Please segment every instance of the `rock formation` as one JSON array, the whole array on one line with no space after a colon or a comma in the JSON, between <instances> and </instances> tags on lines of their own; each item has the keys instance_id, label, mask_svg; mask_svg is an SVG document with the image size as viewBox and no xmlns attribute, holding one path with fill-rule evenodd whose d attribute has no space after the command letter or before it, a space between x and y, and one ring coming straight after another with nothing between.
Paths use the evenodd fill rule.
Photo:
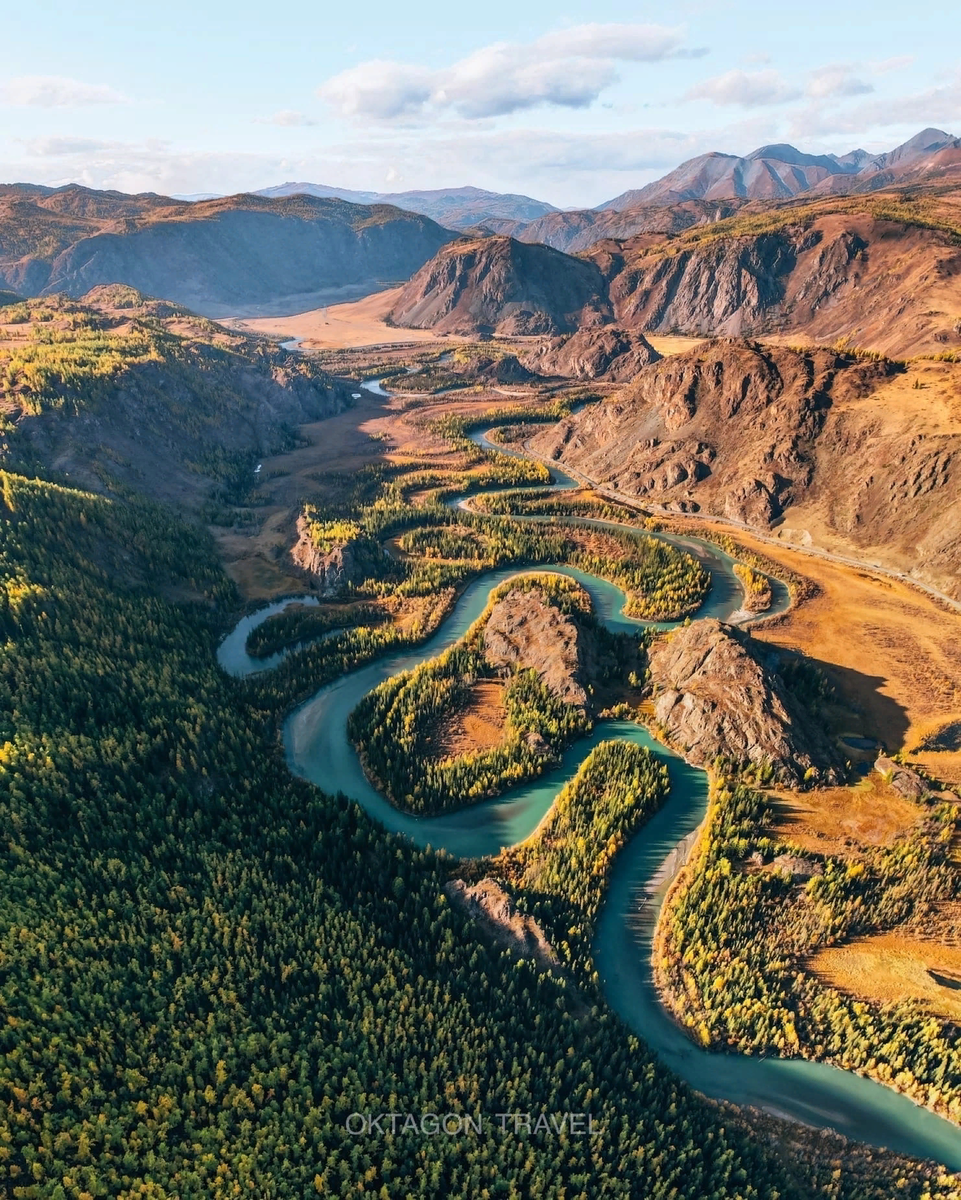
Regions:
<instances>
[{"instance_id":1,"label":"rock formation","mask_svg":"<svg viewBox=\"0 0 961 1200\"><path fill-rule=\"evenodd\" d=\"M612 325L580 331L571 335L550 339L524 356L523 364L538 375L567 377L582 380L600 380L614 382L626 382L632 379L642 368L660 360L660 356L642 334Z\"/></svg>"},{"instance_id":2,"label":"rock formation","mask_svg":"<svg viewBox=\"0 0 961 1200\"><path fill-rule=\"evenodd\" d=\"M323 551L317 547L311 535L311 524L303 514L298 517L296 525L297 539L291 551L294 563L309 576L312 588L325 598L342 596L371 576L372 559L382 553L374 542L359 538Z\"/></svg>"},{"instance_id":3,"label":"rock formation","mask_svg":"<svg viewBox=\"0 0 961 1200\"><path fill-rule=\"evenodd\" d=\"M395 325L407 328L424 328L467 336L482 334L523 335L528 334L559 334L610 322L612 313L601 271L594 263L577 259L545 246L523 244L507 236L457 241L439 251L410 281L401 292L389 317Z\"/></svg>"},{"instance_id":4,"label":"rock formation","mask_svg":"<svg viewBox=\"0 0 961 1200\"><path fill-rule=\"evenodd\" d=\"M734 628L709 618L679 628L654 642L648 653L655 719L692 764L709 766L718 755L758 765L771 764L779 781L794 786L806 781L840 782L841 759L830 738L763 660L770 650Z\"/></svg>"},{"instance_id":5,"label":"rock formation","mask_svg":"<svg viewBox=\"0 0 961 1200\"><path fill-rule=\"evenodd\" d=\"M488 936L520 958L530 959L543 969L558 967L558 957L539 924L533 917L519 913L510 897L500 884L490 878L485 878L472 886L459 878L446 883L444 890L449 899L468 914Z\"/></svg>"},{"instance_id":6,"label":"rock formation","mask_svg":"<svg viewBox=\"0 0 961 1200\"><path fill-rule=\"evenodd\" d=\"M544 684L566 703L587 709L589 702L589 681L596 672L597 655L589 634L575 620L550 604L539 590L512 589L507 595L495 603L484 628L483 641L487 661L496 668L534 669Z\"/></svg>"}]
</instances>

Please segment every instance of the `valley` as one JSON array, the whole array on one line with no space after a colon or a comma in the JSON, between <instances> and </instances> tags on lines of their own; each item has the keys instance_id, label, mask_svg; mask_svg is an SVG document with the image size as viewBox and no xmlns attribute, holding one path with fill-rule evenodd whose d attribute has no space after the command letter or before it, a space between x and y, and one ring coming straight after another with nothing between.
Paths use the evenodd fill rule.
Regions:
<instances>
[{"instance_id":1,"label":"valley","mask_svg":"<svg viewBox=\"0 0 961 1200\"><path fill-rule=\"evenodd\" d=\"M296 1196L649 1196L656 1200L953 1200L961 1194L961 539L961 221L957 140L930 128L888 154L807 155L779 143L745 156L702 155L654 183L584 212L475 188L367 192L296 183L194 202L70 187L0 186L0 332L0 816L2 839L0 1191L25 1198ZM356 1138L353 1116L426 1107L442 1112L590 1113L592 1137Z\"/></svg>"}]
</instances>

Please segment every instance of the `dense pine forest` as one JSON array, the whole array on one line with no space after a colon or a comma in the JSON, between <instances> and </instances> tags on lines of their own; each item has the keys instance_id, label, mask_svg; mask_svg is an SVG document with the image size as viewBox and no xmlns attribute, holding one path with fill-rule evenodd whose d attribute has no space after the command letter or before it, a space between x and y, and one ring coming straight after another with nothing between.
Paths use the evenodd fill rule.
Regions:
<instances>
[{"instance_id":1,"label":"dense pine forest","mask_svg":"<svg viewBox=\"0 0 961 1200\"><path fill-rule=\"evenodd\" d=\"M215 639L233 599L207 544L158 510L3 476L3 828L3 1083L2 1174L7 1194L38 1197L291 1195L610 1196L786 1196L802 1194L788 1170L661 1070L635 1039L601 1009L575 1017L558 982L481 944L441 894L450 864L382 834L353 806L295 781L282 767L269 714L253 710L214 664ZM590 1140L351 1139L343 1122L356 1109L431 1111L591 1111L603 1132Z\"/></svg>"},{"instance_id":2,"label":"dense pine forest","mask_svg":"<svg viewBox=\"0 0 961 1200\"><path fill-rule=\"evenodd\" d=\"M540 838L494 864L557 935L563 970L544 973L489 944L445 897L444 884L466 866L384 833L356 805L296 780L286 769L277 734L288 708L316 687L392 648L422 640L438 617L401 627L371 608L396 591L430 598L439 581L450 592L491 562L545 561L559 553L620 583L652 612L694 608L707 584L694 561L644 537L586 544L571 533L509 524L427 503L415 510L403 488L383 471L357 478L337 511L317 514L317 522L351 520L351 536L397 547L358 588L353 608L286 614L251 644L260 654L326 634L262 678L234 681L216 667L216 645L243 609L206 533L125 487L108 496L7 471L0 473L0 919L0 1188L5 1196L48 1199L338 1196L495 1198L644 1196L657 1200L800 1200L809 1196L870 1200L891 1194L885 1168L795 1152L730 1111L701 1100L660 1064L607 1008L593 986L589 941L610 863L624 839L664 800L664 778L653 757L633 747L602 746L566 790ZM352 1136L346 1123L351 1112L591 1114L593 1137L506 1135L493 1127L476 1136ZM905 1164L897 1194L914 1200L951 1195L926 1169Z\"/></svg>"}]
</instances>

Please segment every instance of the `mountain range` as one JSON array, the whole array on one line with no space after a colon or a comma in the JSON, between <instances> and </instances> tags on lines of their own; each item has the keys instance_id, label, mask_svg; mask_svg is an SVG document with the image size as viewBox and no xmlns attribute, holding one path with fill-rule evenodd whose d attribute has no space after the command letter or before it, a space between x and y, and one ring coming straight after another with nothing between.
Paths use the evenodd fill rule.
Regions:
<instances>
[{"instance_id":1,"label":"mountain range","mask_svg":"<svg viewBox=\"0 0 961 1200\"><path fill-rule=\"evenodd\" d=\"M524 195L496 193L470 186L446 189L416 190L394 193L367 192L310 183L286 183L281 185L260 190L254 194L272 198L299 195L341 199L353 203L366 205L385 204L426 216L450 229L468 230L492 221L498 222L525 223L559 210L547 203Z\"/></svg>"},{"instance_id":2,"label":"mountain range","mask_svg":"<svg viewBox=\"0 0 961 1200\"><path fill-rule=\"evenodd\" d=\"M638 189L629 190L597 207L603 210L622 210L649 205L668 205L689 200L764 199L783 199L810 192L836 194L875 190L937 171L961 167L961 140L939 129L927 128L890 152L872 155L860 148L842 156L806 154L787 144L766 145L743 157L715 152L691 158L658 180Z\"/></svg>"},{"instance_id":3,"label":"mountain range","mask_svg":"<svg viewBox=\"0 0 961 1200\"><path fill-rule=\"evenodd\" d=\"M385 205L355 205L336 199L299 195L273 199L249 194L191 203L156 195L95 191L75 185L54 189L31 185L0 185L0 286L25 295L63 293L76 297L101 284L125 283L146 294L181 303L208 316L224 316L286 301L291 312L328 302L326 291L364 293L407 278L455 235L426 217Z\"/></svg>"}]
</instances>

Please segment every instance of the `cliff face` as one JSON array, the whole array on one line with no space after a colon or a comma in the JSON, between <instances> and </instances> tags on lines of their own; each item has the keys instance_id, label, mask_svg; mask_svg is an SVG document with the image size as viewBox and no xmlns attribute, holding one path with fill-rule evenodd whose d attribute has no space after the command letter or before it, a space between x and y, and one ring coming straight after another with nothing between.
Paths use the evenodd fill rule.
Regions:
<instances>
[{"instance_id":1,"label":"cliff face","mask_svg":"<svg viewBox=\"0 0 961 1200\"><path fill-rule=\"evenodd\" d=\"M707 766L720 754L759 765L770 762L779 781L793 786L805 781L840 782L841 757L822 729L784 687L779 677L762 663L768 647L755 644L749 635L714 620L700 620L660 638L650 647L649 660L655 717L692 763Z\"/></svg>"},{"instance_id":2,"label":"cliff face","mask_svg":"<svg viewBox=\"0 0 961 1200\"><path fill-rule=\"evenodd\" d=\"M602 244L593 255L610 281L610 295L619 323L650 332L732 337L795 331L822 345L848 338L852 344L896 355L961 348L961 248L944 233L865 214L833 214L751 235L740 234L735 224L729 233L679 245L676 251L638 241L623 243L614 254Z\"/></svg>"},{"instance_id":3,"label":"cliff face","mask_svg":"<svg viewBox=\"0 0 961 1200\"><path fill-rule=\"evenodd\" d=\"M372 560L382 553L376 545L365 540L349 541L325 551L318 548L312 539L310 522L301 514L296 523L297 539L291 551L291 556L295 564L308 575L312 588L326 599L345 595L371 575Z\"/></svg>"},{"instance_id":4,"label":"cliff face","mask_svg":"<svg viewBox=\"0 0 961 1200\"><path fill-rule=\"evenodd\" d=\"M559 376L583 380L599 380L615 382L629 381L644 367L662 358L640 333L613 326L605 326L551 339L523 357L524 365L532 371L543 376Z\"/></svg>"},{"instance_id":5,"label":"cliff face","mask_svg":"<svg viewBox=\"0 0 961 1200\"><path fill-rule=\"evenodd\" d=\"M468 336L478 334L558 334L609 323L612 312L601 270L593 263L576 259L542 245L526 245L506 236L456 242L443 248L403 289L389 317L395 325L408 328L426 328Z\"/></svg>"},{"instance_id":6,"label":"cliff face","mask_svg":"<svg viewBox=\"0 0 961 1200\"><path fill-rule=\"evenodd\" d=\"M668 509L719 515L796 540L887 563L953 595L961 595L961 546L955 515L961 502L961 364L932 363L905 371L885 360L865 361L827 350L802 351L719 339L641 370L634 382L611 397L534 436L531 448L621 493Z\"/></svg>"},{"instance_id":7,"label":"cliff face","mask_svg":"<svg viewBox=\"0 0 961 1200\"><path fill-rule=\"evenodd\" d=\"M0 282L30 295L63 292L78 297L99 284L126 283L149 295L170 299L211 316L235 314L263 304L345 286L406 279L454 235L427 218L383 205L365 206L306 196L275 199L244 195L189 204L158 197L133 197L74 188L47 195L10 191L0 196Z\"/></svg>"}]
</instances>

